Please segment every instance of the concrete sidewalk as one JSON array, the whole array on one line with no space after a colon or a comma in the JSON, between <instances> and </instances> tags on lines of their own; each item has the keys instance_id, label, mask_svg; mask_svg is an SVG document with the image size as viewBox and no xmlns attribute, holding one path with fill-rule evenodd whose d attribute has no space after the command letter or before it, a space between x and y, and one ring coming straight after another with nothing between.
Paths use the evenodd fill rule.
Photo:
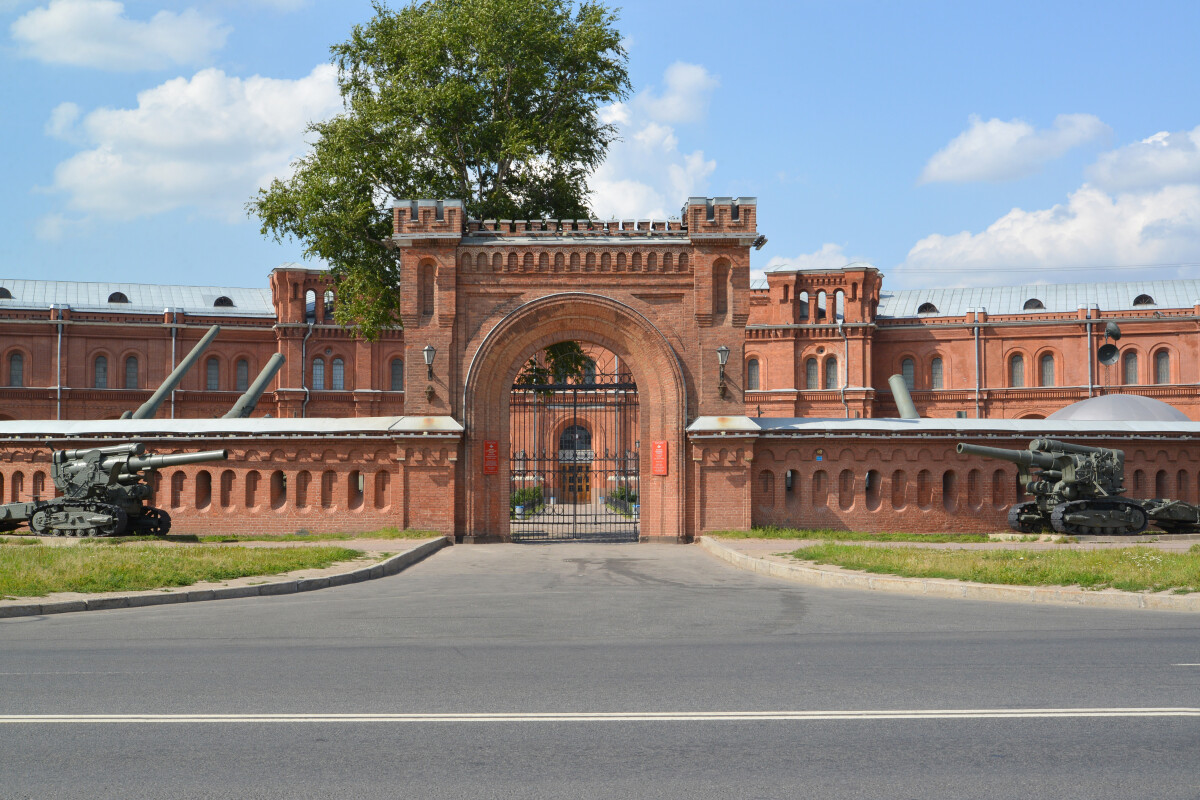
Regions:
<instances>
[{"instance_id":1,"label":"concrete sidewalk","mask_svg":"<svg viewBox=\"0 0 1200 800\"><path fill-rule=\"evenodd\" d=\"M1073 587L1001 585L932 578L916 578L875 574L801 561L777 554L819 542L815 540L746 539L719 539L703 535L697 539L698 545L708 553L737 567L762 574L815 586L889 592L936 597L1008 602L1039 603L1096 607L1200 612L1200 594L1140 593L1109 589L1094 591ZM999 546L1041 549L1091 549L1115 546L1108 542L1082 542L1073 544L989 542L961 544L870 543L871 546L908 546L971 549L995 549ZM1187 541L1185 550L1195 542Z\"/></svg>"},{"instance_id":2,"label":"concrete sidewalk","mask_svg":"<svg viewBox=\"0 0 1200 800\"><path fill-rule=\"evenodd\" d=\"M353 540L312 543L319 545L332 544L362 551L363 555L354 561L338 563L322 569L303 570L271 576L247 576L217 583L200 583L182 587L173 587L131 592L84 593L56 593L43 597L0 600L0 618L86 611L297 593L333 587L394 575L451 543L444 537L425 540ZM292 543L249 542L239 545L273 547L309 545ZM395 552L397 546L405 548L402 552L380 560L383 553Z\"/></svg>"}]
</instances>

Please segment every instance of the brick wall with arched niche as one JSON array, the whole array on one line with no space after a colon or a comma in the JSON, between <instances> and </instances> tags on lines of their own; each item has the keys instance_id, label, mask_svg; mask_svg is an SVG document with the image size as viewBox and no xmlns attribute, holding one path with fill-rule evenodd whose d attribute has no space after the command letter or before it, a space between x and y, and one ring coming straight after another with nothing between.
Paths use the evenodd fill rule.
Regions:
<instances>
[{"instance_id":1,"label":"brick wall with arched niche","mask_svg":"<svg viewBox=\"0 0 1200 800\"><path fill-rule=\"evenodd\" d=\"M549 345L566 340L597 345L614 353L631 373L638 387L640 414L641 525L643 534L688 539L685 484L678 460L683 448L687 389L681 362L669 340L643 314L612 298L586 293L561 293L537 298L515 309L489 330L468 364L464 396L466 438L461 466L459 507L464 515L458 528L476 539L507 539L509 519L509 462L503 455L508 453L510 392L513 381L528 359ZM675 460L666 476L651 476L650 442L666 440ZM481 468L485 441L498 441L501 456L497 475L486 475Z\"/></svg>"}]
</instances>

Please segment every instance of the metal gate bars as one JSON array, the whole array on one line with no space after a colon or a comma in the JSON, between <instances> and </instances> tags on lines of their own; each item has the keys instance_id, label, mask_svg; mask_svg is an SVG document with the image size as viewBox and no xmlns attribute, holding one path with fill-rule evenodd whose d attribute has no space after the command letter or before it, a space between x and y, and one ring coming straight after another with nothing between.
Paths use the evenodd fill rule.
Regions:
<instances>
[{"instance_id":1,"label":"metal gate bars","mask_svg":"<svg viewBox=\"0 0 1200 800\"><path fill-rule=\"evenodd\" d=\"M510 411L510 535L514 542L585 541L621 542L639 539L639 436L637 387L629 373L621 371L614 358L612 366L606 373L589 368L581 380L532 386L516 383L512 388Z\"/></svg>"}]
</instances>

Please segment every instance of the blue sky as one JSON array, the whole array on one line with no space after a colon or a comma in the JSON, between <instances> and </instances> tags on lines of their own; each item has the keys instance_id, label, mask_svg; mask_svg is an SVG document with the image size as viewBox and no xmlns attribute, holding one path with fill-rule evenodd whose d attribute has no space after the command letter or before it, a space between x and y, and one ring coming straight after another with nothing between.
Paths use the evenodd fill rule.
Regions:
<instances>
[{"instance_id":1,"label":"blue sky","mask_svg":"<svg viewBox=\"0 0 1200 800\"><path fill-rule=\"evenodd\" d=\"M777 266L826 267L864 259L882 268L891 287L1200 277L1200 3L693 2L631 3L620 10L635 94L603 114L621 127L622 139L592 182L594 209L602 218L674 215L688 195L756 195L767 246L753 255L755 270ZM339 108L327 48L372 14L367 2L308 0L127 0L0 0L0 54L4 180L0 184L0 275L11 277L263 286L273 265L301 258L298 244L266 241L241 207L254 190L303 152L303 124Z\"/></svg>"}]
</instances>

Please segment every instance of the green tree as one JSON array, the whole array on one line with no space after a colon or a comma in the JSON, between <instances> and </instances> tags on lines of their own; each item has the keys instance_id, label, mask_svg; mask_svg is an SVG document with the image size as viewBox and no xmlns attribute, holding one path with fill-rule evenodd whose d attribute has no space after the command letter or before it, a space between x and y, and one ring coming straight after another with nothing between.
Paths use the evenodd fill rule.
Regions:
<instances>
[{"instance_id":1,"label":"green tree","mask_svg":"<svg viewBox=\"0 0 1200 800\"><path fill-rule=\"evenodd\" d=\"M382 327L398 324L398 255L391 245L391 202L397 198L461 198L470 216L482 218L578 218L588 215L586 178L601 162L617 130L599 120L598 107L627 96L630 86L615 14L601 3L564 0L426 0L394 11L376 1L372 20L354 28L348 40L331 48L344 103L344 114L309 126L313 149L295 163L292 177L275 180L248 203L248 211L260 219L262 232L279 240L292 237L303 244L306 256L326 261L338 290L337 321L373 338Z\"/></svg>"}]
</instances>

